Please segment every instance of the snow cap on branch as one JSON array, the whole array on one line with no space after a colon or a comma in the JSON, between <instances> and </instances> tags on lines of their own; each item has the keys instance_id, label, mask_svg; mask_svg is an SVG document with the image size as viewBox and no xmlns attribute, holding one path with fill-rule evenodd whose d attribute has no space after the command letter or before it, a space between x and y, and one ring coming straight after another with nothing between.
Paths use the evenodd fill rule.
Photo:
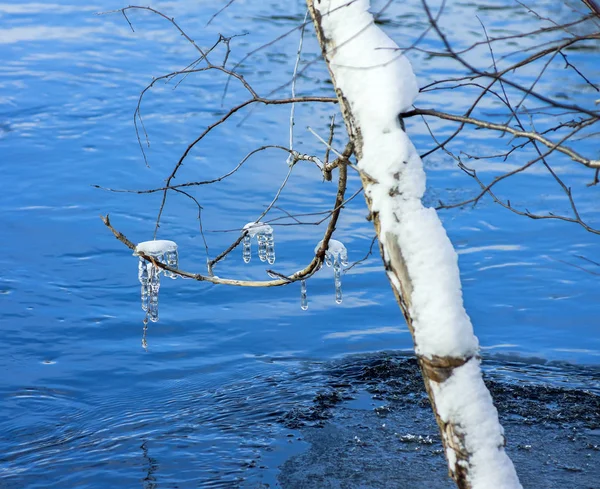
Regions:
<instances>
[{"instance_id":1,"label":"snow cap on branch","mask_svg":"<svg viewBox=\"0 0 600 489\"><path fill-rule=\"evenodd\" d=\"M422 162L417 151L400 124L398 115L410 108L418 93L417 81L409 61L401 52L397 44L375 24L373 16L368 12L369 2L364 0L322 0L314 5L321 15L321 24L327 44L327 54L336 85L350 106L354 123L357 128L359 167L370 183L365 187L365 194L371 202L371 210L379 215L380 230L379 237L388 263L393 262L395 250L399 250L407 269L411 287L411 297L407 297L414 330L416 353L430 358L434 356L467 358L477 353L478 345L470 320L463 306L462 293L456 254L434 209L423 207L421 200L425 190L426 180ZM401 295L405 294L395 274L390 272L390 279Z\"/></svg>"},{"instance_id":2,"label":"snow cap on branch","mask_svg":"<svg viewBox=\"0 0 600 489\"><path fill-rule=\"evenodd\" d=\"M322 0L314 5L322 16L322 25L327 37L335 40L334 50L329 52L330 65L335 72L338 85L350 102L354 116L360 119L362 130L376 130L394 127L398 124L398 114L407 111L412 105L418 93L417 81L409 61L402 53L397 44L375 25L373 15L368 11L370 3L366 0ZM365 96L365 88L368 88L368 96Z\"/></svg>"}]
</instances>

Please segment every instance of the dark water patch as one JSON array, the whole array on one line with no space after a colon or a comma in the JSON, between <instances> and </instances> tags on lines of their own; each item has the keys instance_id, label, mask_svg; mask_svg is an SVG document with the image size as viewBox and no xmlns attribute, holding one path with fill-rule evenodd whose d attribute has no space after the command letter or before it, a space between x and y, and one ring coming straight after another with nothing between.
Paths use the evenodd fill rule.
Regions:
<instances>
[{"instance_id":1,"label":"dark water patch","mask_svg":"<svg viewBox=\"0 0 600 489\"><path fill-rule=\"evenodd\" d=\"M378 355L346 359L325 369L327 389L316 394L311 405L301 409L297 407L284 417L285 424L300 429L304 440L310 443L310 449L290 459L282 466L279 481L282 488L373 488L400 487L405 488L454 487L448 480L438 430L431 411L415 359L398 354ZM597 369L568 366L563 370L554 365L534 365L516 362L505 364L492 360L487 368L486 382L493 396L509 441L508 450L516 466L525 488L597 488L600 475L600 401ZM545 383L539 373L550 372L555 379L578 377L581 384L587 381L587 387L578 389ZM509 370L518 371L521 378L505 375ZM537 384L521 377L537 377ZM504 377L499 379L498 368L504 372Z\"/></svg>"},{"instance_id":2,"label":"dark water patch","mask_svg":"<svg viewBox=\"0 0 600 489\"><path fill-rule=\"evenodd\" d=\"M483 364L485 381L501 414L513 421L519 421L525 424L547 423L577 423L591 430L597 429L600 424L600 370L596 367L585 367L559 364L503 363L496 360L487 360ZM428 407L429 403L418 366L415 358L403 354L391 353L382 353L371 356L357 356L337 362L324 368L326 387L315 394L310 405L295 407L293 411L287 413L283 420L288 426L297 428L307 422L323 421L331 416L333 408L354 397L356 392L362 390L368 392L373 400L388 402L387 411L413 406ZM568 384L563 387L560 382Z\"/></svg>"}]
</instances>

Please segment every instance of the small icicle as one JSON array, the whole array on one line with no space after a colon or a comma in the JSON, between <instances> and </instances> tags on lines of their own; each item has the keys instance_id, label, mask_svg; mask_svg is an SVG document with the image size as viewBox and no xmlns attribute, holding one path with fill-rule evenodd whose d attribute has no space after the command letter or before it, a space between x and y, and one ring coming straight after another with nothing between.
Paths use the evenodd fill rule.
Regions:
<instances>
[{"instance_id":1,"label":"small icicle","mask_svg":"<svg viewBox=\"0 0 600 489\"><path fill-rule=\"evenodd\" d=\"M347 249L345 248L341 251L340 256L341 265L345 267L348 266L348 258Z\"/></svg>"},{"instance_id":2,"label":"small icicle","mask_svg":"<svg viewBox=\"0 0 600 489\"><path fill-rule=\"evenodd\" d=\"M267 259L267 240L266 235L261 232L257 234L258 246L258 252L260 261L265 262Z\"/></svg>"},{"instance_id":3,"label":"small icicle","mask_svg":"<svg viewBox=\"0 0 600 489\"><path fill-rule=\"evenodd\" d=\"M138 276L141 286L141 304L142 310L147 311L148 308L149 296L150 295L148 283L148 268L146 263L144 259L140 257L138 267L139 271Z\"/></svg>"},{"instance_id":4,"label":"small icicle","mask_svg":"<svg viewBox=\"0 0 600 489\"><path fill-rule=\"evenodd\" d=\"M325 253L325 262L329 267L333 266L334 271L335 291L335 300L337 304L342 303L342 299L341 276L342 268L348 265L348 257L347 250L342 243L334 239L329 239L328 248ZM324 242L321 241L315 248L314 252L317 253Z\"/></svg>"},{"instance_id":5,"label":"small icicle","mask_svg":"<svg viewBox=\"0 0 600 489\"><path fill-rule=\"evenodd\" d=\"M165 276L172 278L177 278L176 274L156 266L153 263L142 258L141 254L151 257L155 260L174 269L178 268L178 249L177 245L174 241L166 240L153 240L140 243L136 246L134 254L140 256L138 267L138 276L141 286L141 298L142 308L146 313L145 324L149 320L153 322L157 322L159 317L158 310L158 298L160 286L160 275L164 272Z\"/></svg>"},{"instance_id":6,"label":"small icicle","mask_svg":"<svg viewBox=\"0 0 600 489\"><path fill-rule=\"evenodd\" d=\"M150 278L149 281L149 290L148 315L149 319L153 322L157 322L159 318L158 313L158 297L160 286L160 269L151 264L150 265L151 267L149 273Z\"/></svg>"},{"instance_id":7,"label":"small icicle","mask_svg":"<svg viewBox=\"0 0 600 489\"><path fill-rule=\"evenodd\" d=\"M173 249L169 249L165 254L165 264L172 268L177 269L178 267L178 255L177 248ZM177 279L177 275L174 273L169 271L165 271L165 275L173 279Z\"/></svg>"},{"instance_id":8,"label":"small icicle","mask_svg":"<svg viewBox=\"0 0 600 489\"><path fill-rule=\"evenodd\" d=\"M245 234L243 240L243 260L245 263L249 263L251 259L251 238L249 234Z\"/></svg>"},{"instance_id":9,"label":"small icicle","mask_svg":"<svg viewBox=\"0 0 600 489\"><path fill-rule=\"evenodd\" d=\"M157 256L157 261L161 263L166 265L167 263L167 256L166 249L165 251ZM170 276L170 272L169 272L166 270L160 269L165 275L166 276Z\"/></svg>"},{"instance_id":10,"label":"small icicle","mask_svg":"<svg viewBox=\"0 0 600 489\"><path fill-rule=\"evenodd\" d=\"M275 260L274 239L273 232L274 231L270 230L265 233L266 241L266 254L267 260L269 264L274 264Z\"/></svg>"},{"instance_id":11,"label":"small icicle","mask_svg":"<svg viewBox=\"0 0 600 489\"><path fill-rule=\"evenodd\" d=\"M301 280L301 308L302 310L306 310L308 309L307 290L306 286L306 282L305 280Z\"/></svg>"},{"instance_id":12,"label":"small icicle","mask_svg":"<svg viewBox=\"0 0 600 489\"><path fill-rule=\"evenodd\" d=\"M335 292L335 300L337 304L341 304L342 302L341 276L341 270L342 264L339 255L334 256L333 268L334 270Z\"/></svg>"},{"instance_id":13,"label":"small icicle","mask_svg":"<svg viewBox=\"0 0 600 489\"><path fill-rule=\"evenodd\" d=\"M249 222L243 228L243 232L246 233L244 239L244 260L247 264L250 260L250 240L256 236L258 243L258 251L259 257L262 262L268 261L272 265L275 261L275 254L274 247L273 230L270 225L260 222Z\"/></svg>"},{"instance_id":14,"label":"small icicle","mask_svg":"<svg viewBox=\"0 0 600 489\"><path fill-rule=\"evenodd\" d=\"M143 321L144 326L143 327L143 331L141 343L143 348L147 351L147 346L148 346L146 338L147 334L148 322L148 315L146 315Z\"/></svg>"},{"instance_id":15,"label":"small icicle","mask_svg":"<svg viewBox=\"0 0 600 489\"><path fill-rule=\"evenodd\" d=\"M148 280L149 286L150 297L148 301L148 317L154 324L158 319L158 292L160 289L160 268L156 268L154 265L150 264L150 268L149 273L150 279Z\"/></svg>"}]
</instances>

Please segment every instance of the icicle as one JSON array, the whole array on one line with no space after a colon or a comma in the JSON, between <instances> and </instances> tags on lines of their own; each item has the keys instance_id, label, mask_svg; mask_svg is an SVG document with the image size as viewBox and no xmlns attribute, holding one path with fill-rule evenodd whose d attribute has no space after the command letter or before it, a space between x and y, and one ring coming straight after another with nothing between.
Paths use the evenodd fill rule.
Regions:
<instances>
[{"instance_id":1,"label":"icicle","mask_svg":"<svg viewBox=\"0 0 600 489\"><path fill-rule=\"evenodd\" d=\"M335 290L335 300L337 304L343 303L342 302L341 276L341 268L342 266L339 255L335 255L333 265L334 272Z\"/></svg>"},{"instance_id":2,"label":"icicle","mask_svg":"<svg viewBox=\"0 0 600 489\"><path fill-rule=\"evenodd\" d=\"M274 239L273 232L272 230L270 231L265 233L266 239L266 254L267 260L269 264L274 264L275 260Z\"/></svg>"},{"instance_id":3,"label":"icicle","mask_svg":"<svg viewBox=\"0 0 600 489\"><path fill-rule=\"evenodd\" d=\"M167 256L166 252L162 252L157 258L157 259L160 263L167 264ZM163 274L164 272L165 276L169 276L170 274L171 273L163 269Z\"/></svg>"},{"instance_id":4,"label":"icicle","mask_svg":"<svg viewBox=\"0 0 600 489\"><path fill-rule=\"evenodd\" d=\"M347 249L344 247L342 251L340 253L340 257L341 265L345 267L348 266L348 258Z\"/></svg>"},{"instance_id":5,"label":"icicle","mask_svg":"<svg viewBox=\"0 0 600 489\"><path fill-rule=\"evenodd\" d=\"M176 274L170 271L162 269L147 261L140 256L138 267L138 276L141 286L141 306L143 310L147 312L145 321L149 320L153 322L157 322L159 317L158 310L158 298L160 287L160 275L163 271L166 277L177 278ZM152 257L159 262L164 264L174 269L178 269L178 256L177 245L175 242L166 240L155 240L141 243L137 245L134 255L139 255L143 254Z\"/></svg>"},{"instance_id":6,"label":"icicle","mask_svg":"<svg viewBox=\"0 0 600 489\"><path fill-rule=\"evenodd\" d=\"M301 280L301 309L303 310L308 310L307 291L306 284L306 280Z\"/></svg>"},{"instance_id":7,"label":"icicle","mask_svg":"<svg viewBox=\"0 0 600 489\"><path fill-rule=\"evenodd\" d=\"M147 345L148 347L146 336L147 336L148 322L148 315L146 315L143 321L144 326L143 327L143 333L141 343L144 350L147 350Z\"/></svg>"},{"instance_id":8,"label":"icicle","mask_svg":"<svg viewBox=\"0 0 600 489\"><path fill-rule=\"evenodd\" d=\"M251 238L249 234L245 234L243 240L243 260L245 263L249 263L251 259Z\"/></svg>"},{"instance_id":9,"label":"icicle","mask_svg":"<svg viewBox=\"0 0 600 489\"><path fill-rule=\"evenodd\" d=\"M147 311L148 307L149 296L148 275L148 268L147 264L144 259L140 257L138 267L139 269L138 276L141 286L141 304L142 310ZM151 264L148 265L153 266Z\"/></svg>"},{"instance_id":10,"label":"icicle","mask_svg":"<svg viewBox=\"0 0 600 489\"><path fill-rule=\"evenodd\" d=\"M250 222L244 226L243 231L245 234L243 241L243 254L244 262L247 263L250 261L251 253L251 239L256 236L258 243L258 251L259 259L263 262L268 261L269 265L275 263L275 255L273 229L267 224L260 222Z\"/></svg>"},{"instance_id":11,"label":"icicle","mask_svg":"<svg viewBox=\"0 0 600 489\"><path fill-rule=\"evenodd\" d=\"M160 269L152 265L149 274L149 290L148 313L149 320L153 322L158 322L158 295L160 287Z\"/></svg>"},{"instance_id":12,"label":"icicle","mask_svg":"<svg viewBox=\"0 0 600 489\"><path fill-rule=\"evenodd\" d=\"M170 249L165 252L164 262L171 268L178 269L178 252L176 246L174 249ZM176 280L177 276L175 273L169 271L165 271L165 276L169 277Z\"/></svg>"},{"instance_id":13,"label":"icicle","mask_svg":"<svg viewBox=\"0 0 600 489\"><path fill-rule=\"evenodd\" d=\"M258 253L260 261L265 262L267 259L266 239L266 235L261 232L257 234L258 248Z\"/></svg>"},{"instance_id":14,"label":"icicle","mask_svg":"<svg viewBox=\"0 0 600 489\"><path fill-rule=\"evenodd\" d=\"M328 248L325 253L325 261L326 265L334 268L335 296L335 300L337 304L342 303L342 297L341 278L342 268L348 265L348 257L347 250L342 243L333 239L329 240ZM315 253L317 253L322 244L322 240L315 248Z\"/></svg>"}]
</instances>

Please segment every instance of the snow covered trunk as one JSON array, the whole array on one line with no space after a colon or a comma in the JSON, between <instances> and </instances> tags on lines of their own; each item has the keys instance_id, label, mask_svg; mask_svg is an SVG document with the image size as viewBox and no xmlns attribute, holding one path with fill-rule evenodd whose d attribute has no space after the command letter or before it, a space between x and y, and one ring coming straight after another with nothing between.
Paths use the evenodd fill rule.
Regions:
<instances>
[{"instance_id":1,"label":"snow covered trunk","mask_svg":"<svg viewBox=\"0 0 600 489\"><path fill-rule=\"evenodd\" d=\"M354 145L366 198L380 245L380 250L391 285L414 340L415 349L431 404L440 429L451 476L460 489L512 489L521 487L513 465L504 450L505 440L495 407L481 376L478 342L463 303L457 256L434 209L424 208L421 201L425 188L425 175L420 157L402 127L398 115L410 109L418 93L418 86L410 64L393 41L374 23L367 0L307 0L320 45L334 85L349 136Z\"/></svg>"}]
</instances>

